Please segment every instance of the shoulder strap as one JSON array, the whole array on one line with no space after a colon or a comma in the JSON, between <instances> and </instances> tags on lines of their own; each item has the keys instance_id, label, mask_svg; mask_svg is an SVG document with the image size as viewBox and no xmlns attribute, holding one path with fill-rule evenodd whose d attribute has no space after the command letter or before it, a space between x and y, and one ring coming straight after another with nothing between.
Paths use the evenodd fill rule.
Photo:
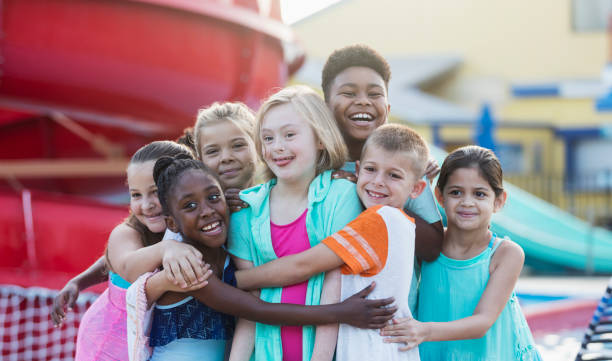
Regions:
<instances>
[{"instance_id":1,"label":"shoulder strap","mask_svg":"<svg viewBox=\"0 0 612 361\"><path fill-rule=\"evenodd\" d=\"M496 250L501 244L505 239L506 238L498 238L494 233L492 237L491 243L495 243L494 244L492 248L491 254L495 254L494 253ZM494 241L497 240L497 242Z\"/></svg>"}]
</instances>

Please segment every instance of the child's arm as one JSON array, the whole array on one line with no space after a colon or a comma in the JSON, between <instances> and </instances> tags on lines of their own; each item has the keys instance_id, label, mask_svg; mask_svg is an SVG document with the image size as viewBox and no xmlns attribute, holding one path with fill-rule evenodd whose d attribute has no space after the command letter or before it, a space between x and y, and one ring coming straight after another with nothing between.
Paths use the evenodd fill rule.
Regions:
<instances>
[{"instance_id":1,"label":"child's arm","mask_svg":"<svg viewBox=\"0 0 612 361\"><path fill-rule=\"evenodd\" d=\"M417 198L409 198L404 206L404 210L415 219L416 226L415 245L415 254L420 259L430 262L436 259L441 251L443 236L443 227L435 199L428 182L426 182L426 187Z\"/></svg>"},{"instance_id":2,"label":"child's arm","mask_svg":"<svg viewBox=\"0 0 612 361\"><path fill-rule=\"evenodd\" d=\"M406 209L404 211L415 220L415 255L420 259L429 262L435 261L439 255L442 249L442 244L444 236L442 222L438 221L434 223L428 223L423 219L414 213Z\"/></svg>"},{"instance_id":3,"label":"child's arm","mask_svg":"<svg viewBox=\"0 0 612 361\"><path fill-rule=\"evenodd\" d=\"M51 313L51 317L55 326L59 326L65 317L65 313L64 308L67 307L69 311L73 306L81 291L87 288L105 281L108 279L108 269L107 269L104 256L102 256L93 264L89 268L73 278L69 281L66 284L54 299L53 304L53 309Z\"/></svg>"},{"instance_id":4,"label":"child's arm","mask_svg":"<svg viewBox=\"0 0 612 361\"><path fill-rule=\"evenodd\" d=\"M331 361L333 358L338 336L338 324L330 324L326 325L319 325L316 329L315 341L311 361ZM341 278L340 271L337 267L335 270L328 271L326 274L322 291L320 303L321 305L338 303L341 297Z\"/></svg>"},{"instance_id":5,"label":"child's arm","mask_svg":"<svg viewBox=\"0 0 612 361\"><path fill-rule=\"evenodd\" d=\"M205 274L205 280L196 284L192 285L187 288L183 288L176 285L166 277L166 276L163 272L159 272L149 278L146 283L145 288L147 300L147 309L167 292L171 292L182 293L199 289L206 286L208 283L207 279L212 275L212 270L207 270ZM206 267L210 267L207 264Z\"/></svg>"},{"instance_id":6,"label":"child's arm","mask_svg":"<svg viewBox=\"0 0 612 361\"><path fill-rule=\"evenodd\" d=\"M255 328L255 322L243 318L239 318L235 330L230 352L229 361L248 361L250 358L254 348ZM259 297L259 291L253 291L254 297Z\"/></svg>"},{"instance_id":7,"label":"child's arm","mask_svg":"<svg viewBox=\"0 0 612 361\"><path fill-rule=\"evenodd\" d=\"M240 270L236 272L237 286L242 289L252 290L267 287L282 287L306 281L314 275L334 269L344 264L344 261L325 244L321 243L300 253L282 257L264 264L260 266L248 269Z\"/></svg>"},{"instance_id":8,"label":"child's arm","mask_svg":"<svg viewBox=\"0 0 612 361\"><path fill-rule=\"evenodd\" d=\"M373 284L339 304L320 306L305 306L292 304L270 303L260 300L249 293L226 284L213 276L208 279L208 285L198 290L188 293L217 311L258 322L277 325L308 325L338 323L345 323L362 328L382 328L397 309L396 307L385 307L394 302L392 298L377 300L369 300L364 298L373 290Z\"/></svg>"},{"instance_id":9,"label":"child's arm","mask_svg":"<svg viewBox=\"0 0 612 361\"><path fill-rule=\"evenodd\" d=\"M250 358L254 348L255 330L255 322L243 318L239 318L235 330L230 351L229 361L248 361ZM253 269L253 262L236 257L232 257L233 260L238 270ZM259 290L250 292L253 296L259 298Z\"/></svg>"},{"instance_id":10,"label":"child's arm","mask_svg":"<svg viewBox=\"0 0 612 361\"><path fill-rule=\"evenodd\" d=\"M178 284L185 286L202 282L204 276L202 255L192 246L171 240L162 241L150 246L144 247L136 230L125 224L120 224L110 234L108 244L108 258L111 263L110 268L129 282L134 282L140 275L154 270L164 263L173 269ZM173 260L163 259L167 253L174 256Z\"/></svg>"},{"instance_id":11,"label":"child's arm","mask_svg":"<svg viewBox=\"0 0 612 361\"><path fill-rule=\"evenodd\" d=\"M422 342L433 341L472 339L483 337L497 319L507 303L517 281L524 262L524 252L518 245L510 241L505 241L498 248L491 260L490 271L490 278L473 315L459 320L447 322L420 322L413 319L401 319L384 328L382 332L382 336L393 336L384 340L386 342L406 343L405 347L399 349L406 350L416 346Z\"/></svg>"}]
</instances>

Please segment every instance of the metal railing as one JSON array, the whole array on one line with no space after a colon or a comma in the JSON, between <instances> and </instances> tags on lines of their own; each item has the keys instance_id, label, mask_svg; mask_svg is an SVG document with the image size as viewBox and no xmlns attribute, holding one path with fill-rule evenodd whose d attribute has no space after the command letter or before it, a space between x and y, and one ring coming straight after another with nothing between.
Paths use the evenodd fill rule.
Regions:
<instances>
[{"instance_id":1,"label":"metal railing","mask_svg":"<svg viewBox=\"0 0 612 361\"><path fill-rule=\"evenodd\" d=\"M520 175L514 174L506 175L504 180L513 184L562 209L592 224L612 229L612 169L598 172L573 175L553 174L534 174Z\"/></svg>"}]
</instances>

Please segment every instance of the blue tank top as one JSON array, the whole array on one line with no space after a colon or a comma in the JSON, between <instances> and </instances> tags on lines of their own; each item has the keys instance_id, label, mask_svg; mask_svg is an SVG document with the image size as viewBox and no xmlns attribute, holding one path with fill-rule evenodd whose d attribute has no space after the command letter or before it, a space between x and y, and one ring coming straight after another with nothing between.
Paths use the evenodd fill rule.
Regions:
<instances>
[{"instance_id":1,"label":"blue tank top","mask_svg":"<svg viewBox=\"0 0 612 361\"><path fill-rule=\"evenodd\" d=\"M123 289L128 289L131 284L120 276L120 275L112 271L109 271L109 278L112 284Z\"/></svg>"},{"instance_id":2,"label":"blue tank top","mask_svg":"<svg viewBox=\"0 0 612 361\"><path fill-rule=\"evenodd\" d=\"M447 322L471 316L480 300L489 279L489 267L491 258L498 246L502 243L503 239L494 244L496 238L494 234L488 246L480 255L466 260L451 259L442 254L433 262L422 262L418 314L417 319L422 322ZM522 312L514 291L510 298L496 321L482 338L466 340L426 342L419 345L420 356L422 360L459 361L467 361L494 360L498 361L533 360L541 360L536 348L532 335Z\"/></svg>"},{"instance_id":3,"label":"blue tank top","mask_svg":"<svg viewBox=\"0 0 612 361\"><path fill-rule=\"evenodd\" d=\"M174 304L163 306L156 306L153 315L149 342L151 347L164 346L176 340L186 338L204 340L230 340L233 336L235 321L234 317L214 310L190 296ZM224 268L223 277L223 282L236 287L235 268L233 263L228 257Z\"/></svg>"}]
</instances>

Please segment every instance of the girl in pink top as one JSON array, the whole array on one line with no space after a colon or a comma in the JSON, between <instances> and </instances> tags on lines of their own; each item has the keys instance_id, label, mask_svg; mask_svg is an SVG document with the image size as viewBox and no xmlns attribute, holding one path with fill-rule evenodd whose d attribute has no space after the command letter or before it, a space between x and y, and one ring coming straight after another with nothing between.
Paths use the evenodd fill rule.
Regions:
<instances>
[{"instance_id":1,"label":"girl in pink top","mask_svg":"<svg viewBox=\"0 0 612 361\"><path fill-rule=\"evenodd\" d=\"M275 253L279 258L285 256L300 253L310 248L306 225L306 211L304 211L301 216L289 224L283 225L278 225L271 222L270 226L272 243ZM284 360L302 360L302 326L281 326L281 338ZM307 280L290 286L284 287L281 296L281 303L288 303L304 305L307 292Z\"/></svg>"}]
</instances>

